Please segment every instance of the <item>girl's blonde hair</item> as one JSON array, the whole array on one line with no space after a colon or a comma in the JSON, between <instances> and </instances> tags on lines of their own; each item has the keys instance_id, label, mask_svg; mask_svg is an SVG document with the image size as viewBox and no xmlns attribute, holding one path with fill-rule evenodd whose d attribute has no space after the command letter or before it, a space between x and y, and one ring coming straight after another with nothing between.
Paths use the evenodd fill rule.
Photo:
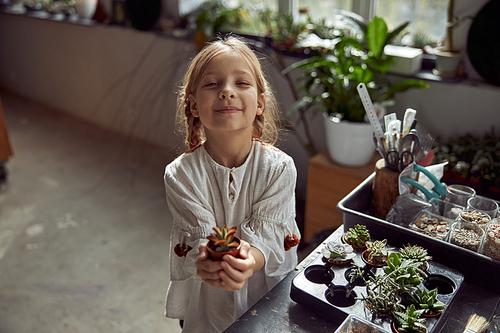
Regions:
<instances>
[{"instance_id":1,"label":"girl's blonde hair","mask_svg":"<svg viewBox=\"0 0 500 333\"><path fill-rule=\"evenodd\" d=\"M254 137L272 145L277 141L278 131L277 123L278 119L278 109L276 99L271 87L265 78L260 61L255 54L246 43L233 36L223 38L220 38L210 43L192 60L184 77L182 85L179 90L177 102L177 120L181 131L185 136L187 146L191 149L199 145L205 138L202 124L199 118L194 117L191 112L190 107L189 95L193 94L206 67L211 60L218 55L227 52L235 52L241 56L248 64L257 83L258 94L264 93L264 112L260 115L256 115L253 125L253 137Z\"/></svg>"}]
</instances>

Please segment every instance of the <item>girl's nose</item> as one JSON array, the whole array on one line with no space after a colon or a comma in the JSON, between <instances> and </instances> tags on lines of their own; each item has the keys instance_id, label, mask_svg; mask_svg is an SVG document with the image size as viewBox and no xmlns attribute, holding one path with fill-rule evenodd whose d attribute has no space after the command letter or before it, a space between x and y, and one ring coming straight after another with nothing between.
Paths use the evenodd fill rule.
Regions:
<instances>
[{"instance_id":1,"label":"girl's nose","mask_svg":"<svg viewBox=\"0 0 500 333\"><path fill-rule=\"evenodd\" d=\"M219 98L224 99L232 99L236 97L234 90L230 87L226 86L219 92Z\"/></svg>"}]
</instances>

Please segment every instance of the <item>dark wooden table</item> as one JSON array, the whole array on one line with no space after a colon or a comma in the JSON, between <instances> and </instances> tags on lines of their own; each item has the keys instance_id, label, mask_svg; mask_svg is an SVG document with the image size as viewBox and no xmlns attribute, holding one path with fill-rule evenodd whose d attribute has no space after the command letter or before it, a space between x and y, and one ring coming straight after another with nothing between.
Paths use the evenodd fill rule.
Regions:
<instances>
[{"instance_id":1,"label":"dark wooden table","mask_svg":"<svg viewBox=\"0 0 500 333\"><path fill-rule=\"evenodd\" d=\"M293 279L300 271L308 266L317 256L322 246L321 244L314 250L285 278L227 329L224 333L259 332L267 332L293 333L312 332L319 333L334 332L339 325L331 321L325 317L309 309L305 305L294 302L290 297L291 284ZM491 321L495 315L500 316L500 292L484 288L465 280L447 311L448 315L440 333L459 333L463 332L470 316L475 313ZM328 237L327 241L338 239L343 233L343 225ZM491 279L491 283L500 283L500 276L489 276L485 274L485 279ZM499 332L494 330L490 332Z\"/></svg>"}]
</instances>

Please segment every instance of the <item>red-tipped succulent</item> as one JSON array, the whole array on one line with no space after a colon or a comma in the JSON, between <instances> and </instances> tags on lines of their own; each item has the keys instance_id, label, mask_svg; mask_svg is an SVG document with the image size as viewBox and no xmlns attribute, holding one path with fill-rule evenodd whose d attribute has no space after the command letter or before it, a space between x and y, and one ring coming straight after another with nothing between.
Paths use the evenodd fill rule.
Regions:
<instances>
[{"instance_id":1,"label":"red-tipped succulent","mask_svg":"<svg viewBox=\"0 0 500 333\"><path fill-rule=\"evenodd\" d=\"M238 247L240 243L234 239L234 234L236 233L237 227L235 226L228 230L225 224L221 230L216 227L212 228L216 232L206 238L213 242L213 250L217 252L225 252L230 251Z\"/></svg>"}]
</instances>

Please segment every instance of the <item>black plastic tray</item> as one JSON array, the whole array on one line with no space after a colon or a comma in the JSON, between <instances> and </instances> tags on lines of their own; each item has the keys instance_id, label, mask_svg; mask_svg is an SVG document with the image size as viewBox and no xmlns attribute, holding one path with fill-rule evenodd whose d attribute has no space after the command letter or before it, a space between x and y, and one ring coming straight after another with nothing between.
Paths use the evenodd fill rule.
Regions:
<instances>
[{"instance_id":1,"label":"black plastic tray","mask_svg":"<svg viewBox=\"0 0 500 333\"><path fill-rule=\"evenodd\" d=\"M364 295L366 287L362 285L356 285L352 290L350 297L346 298L346 287L350 285L346 275L354 265L350 264L343 266L331 266L323 262L322 254L318 254L316 258L293 279L291 289L291 297L294 301L305 305L339 325L351 314L358 317L363 318L390 332L392 320L392 316L373 314L365 308L364 302L354 297ZM447 310L462 285L464 278L461 273L438 263L430 260L429 267L426 271L428 277L420 287L430 289L438 288L438 299L448 306L439 316L428 318L425 323L429 332L438 332L445 322L448 314ZM362 250L355 250L357 255L351 260L358 266L364 266L361 256ZM383 270L379 268L371 268L371 272L376 275L383 274ZM329 293L331 288L335 288L333 299Z\"/></svg>"},{"instance_id":2,"label":"black plastic tray","mask_svg":"<svg viewBox=\"0 0 500 333\"><path fill-rule=\"evenodd\" d=\"M500 262L492 259L479 253L473 252L452 244L386 221L372 215L369 208L372 196L372 182L375 174L372 174L349 194L338 203L337 208L343 212L343 222L345 230L359 224L365 225L374 239L381 239L386 238L390 244L397 247L401 247L408 243L417 244L427 249L430 255L432 255L434 260L458 271L462 273L466 280L489 289L500 291L500 284L496 283L492 283L491 276L500 276Z\"/></svg>"}]
</instances>

